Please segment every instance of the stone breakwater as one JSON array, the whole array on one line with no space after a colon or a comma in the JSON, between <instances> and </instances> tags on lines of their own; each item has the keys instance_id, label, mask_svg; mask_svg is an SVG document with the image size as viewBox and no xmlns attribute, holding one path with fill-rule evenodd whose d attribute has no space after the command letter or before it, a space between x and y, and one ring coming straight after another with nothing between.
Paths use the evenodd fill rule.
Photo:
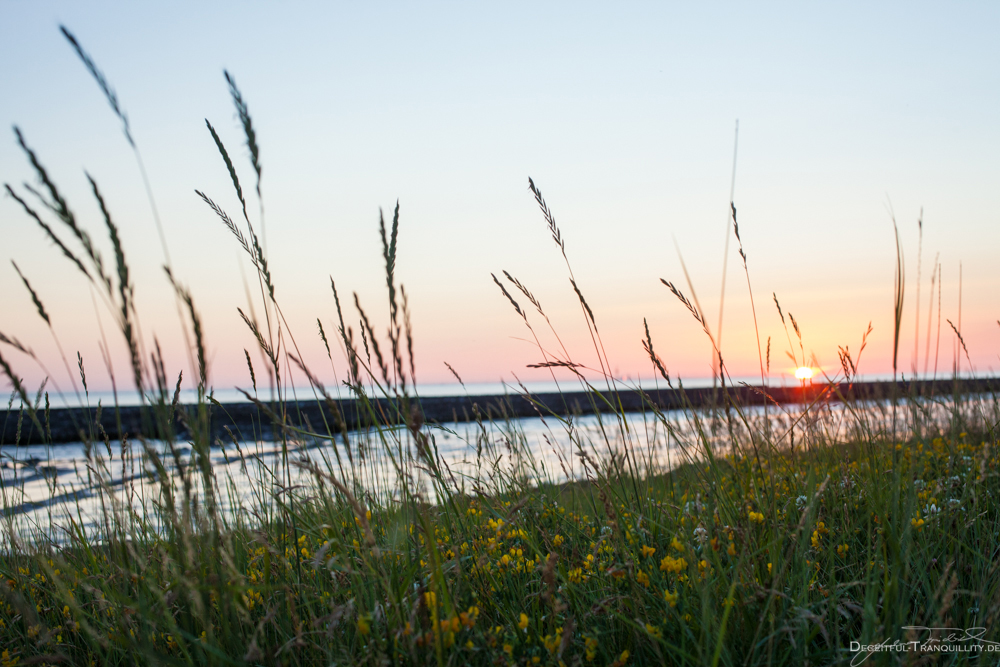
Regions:
<instances>
[{"instance_id":1,"label":"stone breakwater","mask_svg":"<svg viewBox=\"0 0 1000 667\"><path fill-rule=\"evenodd\" d=\"M849 400L874 401L898 398L961 394L994 394L1000 391L1000 378L902 381L882 381L830 384L817 383L788 387L734 386L644 390L621 388L609 391L467 396L435 396L409 400L407 409L394 400L378 399L363 401L357 399L290 401L281 406L265 402L215 403L209 406L212 441L231 438L273 440L289 425L319 433L361 429L376 423L405 423L414 420L435 423L544 416L550 414L593 414L597 412L692 409L708 409L732 404L749 405L804 403ZM38 409L37 425L26 410L0 410L0 445L79 442L89 439L103 440L102 430L111 440L154 433L154 411L147 406L103 407L98 428L97 409L73 408ZM173 411L174 430L180 439L189 438L188 415L196 406L178 405Z\"/></svg>"}]
</instances>

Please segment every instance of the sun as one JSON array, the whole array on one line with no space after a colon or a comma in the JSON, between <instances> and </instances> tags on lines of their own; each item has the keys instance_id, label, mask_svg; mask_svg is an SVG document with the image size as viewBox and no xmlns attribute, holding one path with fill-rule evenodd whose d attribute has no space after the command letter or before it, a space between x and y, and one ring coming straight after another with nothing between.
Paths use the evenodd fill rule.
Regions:
<instances>
[{"instance_id":1,"label":"sun","mask_svg":"<svg viewBox=\"0 0 1000 667\"><path fill-rule=\"evenodd\" d=\"M804 380L810 379L813 377L814 373L813 369L809 367L804 366L796 369L795 374L796 379Z\"/></svg>"}]
</instances>

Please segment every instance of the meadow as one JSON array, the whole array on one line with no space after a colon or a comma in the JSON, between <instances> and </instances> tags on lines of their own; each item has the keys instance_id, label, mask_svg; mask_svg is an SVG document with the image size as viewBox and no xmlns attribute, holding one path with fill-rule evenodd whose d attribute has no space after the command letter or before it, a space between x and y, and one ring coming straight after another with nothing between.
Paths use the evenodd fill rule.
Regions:
<instances>
[{"instance_id":1,"label":"meadow","mask_svg":"<svg viewBox=\"0 0 1000 667\"><path fill-rule=\"evenodd\" d=\"M275 434L276 455L265 462L252 456L261 431L233 433L231 442L213 443L209 423L214 409L196 300L167 266L178 308L187 320L199 400L179 403L180 378L166 368L158 347L141 337L126 254L96 182L90 181L115 258L107 263L21 132L15 134L39 186L27 190L6 186L6 192L47 235L116 316L118 340L132 359L130 381L145 398L142 433L108 433L92 419L79 423L87 476L99 491L100 522L85 530L82 518L28 532L5 510L0 560L0 666L173 664L704 665L802 665L990 662L1000 605L997 423L1000 405L992 395L965 395L960 377L941 381L953 391L941 396L892 393L873 403L839 392L858 376L859 354L842 350L842 371L814 403L750 409L727 391L726 368L720 351L718 403L685 411L685 428L649 400L644 414L684 455L667 467L613 402L616 391L632 390L613 379L593 313L577 285L556 219L534 182L529 186L563 259L601 366L591 370L541 348L545 365L572 375L594 402L612 408L585 434L572 414L543 415L572 445L574 475L561 479L539 464L514 419L478 414L468 445L478 465L457 474L438 452L442 429L424 421L416 385L408 302L395 271L399 215L380 223L390 323L388 337L377 334L359 303L360 330L347 326L335 285L338 331L318 330L333 363L338 346L347 354L346 381L365 429L348 430L323 382L302 361L275 294L275 284L246 200L259 192L259 149L247 101L226 74L258 187L245 186L215 128L208 127L243 209L233 216L199 192L256 268L257 316L240 311L268 366L261 369L247 353L248 396ZM22 383L13 360L32 362L31 348L3 332L0 369L14 389L9 402L25 426L46 433L48 396ZM551 325L536 298L515 277L506 274L494 282L529 332ZM288 396L287 368L302 372L334 418L321 424L300 421ZM234 511L233 480L216 475L211 452L221 446L253 471L253 496ZM125 138L140 156L115 94L87 53L64 31L122 122ZM647 328L644 344L652 367L665 385L683 387L667 373ZM665 284L711 339L703 311L681 288ZM116 485L111 465L142 470L140 481ZM332 442L326 460L304 457L303 442ZM924 650L856 651L851 642L863 645L921 645ZM896 338L898 342L903 299L901 257L897 267ZM770 344L760 354L762 382L770 374ZM25 280L41 318L49 322L43 301ZM77 377L87 396L83 363Z\"/></svg>"}]
</instances>

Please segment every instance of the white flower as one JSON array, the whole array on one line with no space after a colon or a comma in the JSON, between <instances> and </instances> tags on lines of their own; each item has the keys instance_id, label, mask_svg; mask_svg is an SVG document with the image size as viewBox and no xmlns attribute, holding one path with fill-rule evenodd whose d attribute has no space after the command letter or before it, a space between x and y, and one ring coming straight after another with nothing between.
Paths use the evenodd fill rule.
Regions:
<instances>
[{"instance_id":1,"label":"white flower","mask_svg":"<svg viewBox=\"0 0 1000 667\"><path fill-rule=\"evenodd\" d=\"M703 526L699 526L694 530L693 535L694 539L700 544L704 544L708 538L708 532Z\"/></svg>"},{"instance_id":2,"label":"white flower","mask_svg":"<svg viewBox=\"0 0 1000 667\"><path fill-rule=\"evenodd\" d=\"M796 507L801 510L805 507L808 501L807 496L801 495L796 498Z\"/></svg>"}]
</instances>

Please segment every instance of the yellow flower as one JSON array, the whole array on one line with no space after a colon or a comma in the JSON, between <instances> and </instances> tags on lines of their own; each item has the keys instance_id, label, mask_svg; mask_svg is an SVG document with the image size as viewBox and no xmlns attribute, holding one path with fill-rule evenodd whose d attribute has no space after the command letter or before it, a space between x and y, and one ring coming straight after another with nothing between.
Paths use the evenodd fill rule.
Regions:
<instances>
[{"instance_id":1,"label":"yellow flower","mask_svg":"<svg viewBox=\"0 0 1000 667\"><path fill-rule=\"evenodd\" d=\"M669 605L671 607L675 607L679 596L676 591L672 592L668 590L664 590L664 596L665 600Z\"/></svg>"},{"instance_id":2,"label":"yellow flower","mask_svg":"<svg viewBox=\"0 0 1000 667\"><path fill-rule=\"evenodd\" d=\"M553 546L558 547L563 544L564 540L564 539L561 535L557 534L553 539Z\"/></svg>"},{"instance_id":3,"label":"yellow flower","mask_svg":"<svg viewBox=\"0 0 1000 667\"><path fill-rule=\"evenodd\" d=\"M474 625L479 614L479 608L476 606L472 606L465 612L461 612L459 615L462 625L468 628L472 628Z\"/></svg>"},{"instance_id":4,"label":"yellow flower","mask_svg":"<svg viewBox=\"0 0 1000 667\"><path fill-rule=\"evenodd\" d=\"M687 567L688 563L683 557L679 558L674 558L668 555L661 560L659 571L672 572L679 575Z\"/></svg>"},{"instance_id":5,"label":"yellow flower","mask_svg":"<svg viewBox=\"0 0 1000 667\"><path fill-rule=\"evenodd\" d=\"M656 626L646 623L645 628L648 634L656 639L660 639L662 636L661 630Z\"/></svg>"},{"instance_id":6,"label":"yellow flower","mask_svg":"<svg viewBox=\"0 0 1000 667\"><path fill-rule=\"evenodd\" d=\"M655 553L656 549L646 545L642 545L641 551L642 557L650 557Z\"/></svg>"},{"instance_id":7,"label":"yellow flower","mask_svg":"<svg viewBox=\"0 0 1000 667\"><path fill-rule=\"evenodd\" d=\"M543 643L546 649L550 654L554 654L562 642L563 634L563 630L560 626L554 635L546 635L543 640Z\"/></svg>"},{"instance_id":8,"label":"yellow flower","mask_svg":"<svg viewBox=\"0 0 1000 667\"><path fill-rule=\"evenodd\" d=\"M812 533L811 540L811 544L813 548L820 549L821 535L818 529Z\"/></svg>"},{"instance_id":9,"label":"yellow flower","mask_svg":"<svg viewBox=\"0 0 1000 667\"><path fill-rule=\"evenodd\" d=\"M849 545L845 544L844 544L837 546L837 551L838 555L843 556L841 557L846 556L847 553L849 549Z\"/></svg>"},{"instance_id":10,"label":"yellow flower","mask_svg":"<svg viewBox=\"0 0 1000 667\"><path fill-rule=\"evenodd\" d=\"M518 627L522 630L526 631L529 623L529 619L526 614L522 612L519 619L518 623Z\"/></svg>"},{"instance_id":11,"label":"yellow flower","mask_svg":"<svg viewBox=\"0 0 1000 667\"><path fill-rule=\"evenodd\" d=\"M585 656L588 661L592 661L596 655L598 643L597 639L592 637L585 637Z\"/></svg>"},{"instance_id":12,"label":"yellow flower","mask_svg":"<svg viewBox=\"0 0 1000 667\"><path fill-rule=\"evenodd\" d=\"M650 579L648 575L644 572L640 570L636 575L636 579L638 582L648 588L650 584Z\"/></svg>"},{"instance_id":13,"label":"yellow flower","mask_svg":"<svg viewBox=\"0 0 1000 667\"><path fill-rule=\"evenodd\" d=\"M749 518L751 522L762 523L764 520L764 516L761 512L749 511Z\"/></svg>"},{"instance_id":14,"label":"yellow flower","mask_svg":"<svg viewBox=\"0 0 1000 667\"><path fill-rule=\"evenodd\" d=\"M357 627L358 631L361 635L366 636L370 633L370 622L366 617L362 616L358 618Z\"/></svg>"},{"instance_id":15,"label":"yellow flower","mask_svg":"<svg viewBox=\"0 0 1000 667\"><path fill-rule=\"evenodd\" d=\"M569 569L568 575L568 579L570 583L579 583L582 578L582 569L580 568Z\"/></svg>"},{"instance_id":16,"label":"yellow flower","mask_svg":"<svg viewBox=\"0 0 1000 667\"><path fill-rule=\"evenodd\" d=\"M768 574L771 575L772 573L772 563L768 562L770 563L767 563Z\"/></svg>"},{"instance_id":17,"label":"yellow flower","mask_svg":"<svg viewBox=\"0 0 1000 667\"><path fill-rule=\"evenodd\" d=\"M727 550L727 554L730 556L734 556L736 555L736 551L734 542L730 542Z\"/></svg>"},{"instance_id":18,"label":"yellow flower","mask_svg":"<svg viewBox=\"0 0 1000 667\"><path fill-rule=\"evenodd\" d=\"M511 656L513 651L513 647L510 643L505 643L503 646L503 650L510 656Z\"/></svg>"}]
</instances>

